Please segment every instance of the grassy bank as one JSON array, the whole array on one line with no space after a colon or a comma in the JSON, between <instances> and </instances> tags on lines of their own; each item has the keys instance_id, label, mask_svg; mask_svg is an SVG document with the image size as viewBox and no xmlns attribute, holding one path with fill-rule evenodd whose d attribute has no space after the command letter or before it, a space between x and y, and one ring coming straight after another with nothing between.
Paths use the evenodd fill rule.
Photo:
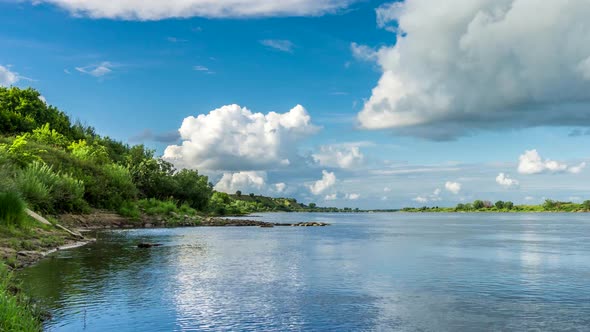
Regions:
<instances>
[{"instance_id":1,"label":"grassy bank","mask_svg":"<svg viewBox=\"0 0 590 332\"><path fill-rule=\"evenodd\" d=\"M41 331L41 324L40 315L27 297L20 291L9 270L4 264L0 264L0 331L19 331L26 332Z\"/></svg>"},{"instance_id":2,"label":"grassy bank","mask_svg":"<svg viewBox=\"0 0 590 332\"><path fill-rule=\"evenodd\" d=\"M565 213L582 212L590 212L590 201L584 201L583 203L565 202L550 200L546 200L543 204L537 205L516 205L509 201L498 201L494 203L482 200L476 200L472 203L463 203L459 204L455 207L434 207L406 208L398 210L404 212L488 212L492 213L494 212L505 213L510 212L514 213L519 212L530 213L551 212L556 213L561 212Z\"/></svg>"}]
</instances>

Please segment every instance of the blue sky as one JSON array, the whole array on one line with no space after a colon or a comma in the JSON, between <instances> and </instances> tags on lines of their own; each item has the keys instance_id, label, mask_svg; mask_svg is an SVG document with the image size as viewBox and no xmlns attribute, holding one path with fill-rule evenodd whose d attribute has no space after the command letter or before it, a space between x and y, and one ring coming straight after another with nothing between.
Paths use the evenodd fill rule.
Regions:
<instances>
[{"instance_id":1,"label":"blue sky","mask_svg":"<svg viewBox=\"0 0 590 332\"><path fill-rule=\"evenodd\" d=\"M583 1L539 5L537 18L526 19L530 4L522 0L452 0L452 6L425 0L371 1L296 0L285 4L261 0L235 1L173 0L168 2L124 0L110 6L101 1L46 0L40 1L0 0L0 84L37 87L48 103L95 127L99 133L135 144L144 142L180 167L196 168L208 175L219 190L251 192L294 197L323 205L377 208L430 205L451 205L475 199L509 199L521 203L542 201L543 197L574 201L590 197L585 166L590 135L585 135L590 117L590 47L570 47L586 43L590 25L584 18L590 6ZM571 13L567 22L556 14L561 12Z\"/></svg>"}]
</instances>

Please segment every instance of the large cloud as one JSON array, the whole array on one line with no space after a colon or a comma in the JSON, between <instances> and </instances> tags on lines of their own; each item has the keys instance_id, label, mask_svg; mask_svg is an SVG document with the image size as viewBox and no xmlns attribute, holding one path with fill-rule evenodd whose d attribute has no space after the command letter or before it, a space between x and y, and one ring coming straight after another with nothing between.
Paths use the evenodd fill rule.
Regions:
<instances>
[{"instance_id":1,"label":"large cloud","mask_svg":"<svg viewBox=\"0 0 590 332\"><path fill-rule=\"evenodd\" d=\"M322 179L319 180L308 186L309 189L311 193L315 195L319 195L323 193L335 185L337 179L334 173L325 170L323 171L322 172Z\"/></svg>"},{"instance_id":2,"label":"large cloud","mask_svg":"<svg viewBox=\"0 0 590 332\"><path fill-rule=\"evenodd\" d=\"M244 192L248 192L252 191L261 192L266 186L266 177L267 177L265 172L237 172L235 173L224 173L222 177L219 181L215 186L215 190L229 193L233 193L239 190Z\"/></svg>"},{"instance_id":3,"label":"large cloud","mask_svg":"<svg viewBox=\"0 0 590 332\"><path fill-rule=\"evenodd\" d=\"M578 174L585 168L586 164L585 161L575 166L570 166L564 163L548 159L543 160L536 149L526 151L519 158L518 173L530 175L530 174L549 173L557 173L568 172L574 174Z\"/></svg>"},{"instance_id":4,"label":"large cloud","mask_svg":"<svg viewBox=\"0 0 590 332\"><path fill-rule=\"evenodd\" d=\"M8 68L1 65L0 66L0 86L9 86L14 84L18 82L19 80L19 76L17 73L13 72Z\"/></svg>"},{"instance_id":5,"label":"large cloud","mask_svg":"<svg viewBox=\"0 0 590 332\"><path fill-rule=\"evenodd\" d=\"M366 129L394 129L397 133L437 139L451 139L478 129L516 128L547 125L556 126L565 125L590 126L590 19L590 3L586 0L552 1L512 0L451 0L447 1L408 0L379 7L378 12L379 25L397 33L396 45L371 52L368 48L352 44L356 57L377 61L384 73L358 116L359 123Z\"/></svg>"},{"instance_id":6,"label":"large cloud","mask_svg":"<svg viewBox=\"0 0 590 332\"><path fill-rule=\"evenodd\" d=\"M170 0L164 1L156 0L31 0L34 4L43 3L49 3L63 8L76 16L86 16L94 18L102 18L136 20L157 20L169 18L208 17L216 18L225 17L258 17L281 16L315 16L336 11L349 5L355 0L282 0L278 1L268 0Z\"/></svg>"},{"instance_id":7,"label":"large cloud","mask_svg":"<svg viewBox=\"0 0 590 332\"><path fill-rule=\"evenodd\" d=\"M166 148L163 158L172 162L179 167L209 170L243 171L254 170L262 170L289 165L297 157L296 142L316 132L317 128L311 122L311 118L307 112L302 106L298 105L286 113L281 114L273 112L266 114L252 112L237 105L228 105L212 111L208 114L202 114L196 117L192 116L185 118L179 131L182 141L182 145L171 145Z\"/></svg>"}]
</instances>

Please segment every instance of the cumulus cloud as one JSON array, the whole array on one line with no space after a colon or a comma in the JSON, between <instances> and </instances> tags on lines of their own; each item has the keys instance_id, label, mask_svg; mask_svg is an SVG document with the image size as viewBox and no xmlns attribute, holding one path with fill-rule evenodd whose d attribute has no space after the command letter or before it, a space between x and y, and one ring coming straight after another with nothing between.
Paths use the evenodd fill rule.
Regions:
<instances>
[{"instance_id":1,"label":"cumulus cloud","mask_svg":"<svg viewBox=\"0 0 590 332\"><path fill-rule=\"evenodd\" d=\"M445 189L450 192L454 194L458 194L461 190L462 186L460 183L456 182L451 182L449 181L445 183Z\"/></svg>"},{"instance_id":2,"label":"cumulus cloud","mask_svg":"<svg viewBox=\"0 0 590 332\"><path fill-rule=\"evenodd\" d=\"M215 18L232 17L259 17L282 16L315 16L337 11L350 5L354 0L294 0L284 1L250 0L170 0L166 1L154 0L120 0L116 1L94 0L30 0L34 3L48 3L61 7L76 16L85 16L93 18L103 18L133 20L159 20L169 18L207 17Z\"/></svg>"},{"instance_id":3,"label":"cumulus cloud","mask_svg":"<svg viewBox=\"0 0 590 332\"><path fill-rule=\"evenodd\" d=\"M20 78L18 73L13 72L8 68L4 66L0 65L0 86L9 86L14 84L18 82Z\"/></svg>"},{"instance_id":4,"label":"cumulus cloud","mask_svg":"<svg viewBox=\"0 0 590 332\"><path fill-rule=\"evenodd\" d=\"M324 200L328 201L332 201L337 200L337 193L333 193L333 194L326 195L324 198Z\"/></svg>"},{"instance_id":5,"label":"cumulus cloud","mask_svg":"<svg viewBox=\"0 0 590 332\"><path fill-rule=\"evenodd\" d=\"M343 168L344 169L349 169L357 167L363 164L364 156L361 152L359 146L346 144L342 144L338 145L321 146L320 151L312 155L315 162L322 166Z\"/></svg>"},{"instance_id":6,"label":"cumulus cloud","mask_svg":"<svg viewBox=\"0 0 590 332\"><path fill-rule=\"evenodd\" d=\"M560 162L548 159L543 159L535 148L532 150L528 150L519 157L518 173L527 175L543 173L553 173L568 172L574 174L578 174L585 168L586 164L585 162L574 166L569 166L565 163Z\"/></svg>"},{"instance_id":7,"label":"cumulus cloud","mask_svg":"<svg viewBox=\"0 0 590 332\"><path fill-rule=\"evenodd\" d=\"M434 190L432 194L426 195L420 195L412 199L415 201L419 203L424 203L440 201L442 200L440 196L440 195L442 191L440 188L438 188Z\"/></svg>"},{"instance_id":8,"label":"cumulus cloud","mask_svg":"<svg viewBox=\"0 0 590 332\"><path fill-rule=\"evenodd\" d=\"M90 65L83 67L75 67L76 70L82 73L90 75L96 77L102 77L111 73L112 73L114 65L110 62L103 62L99 64Z\"/></svg>"},{"instance_id":9,"label":"cumulus cloud","mask_svg":"<svg viewBox=\"0 0 590 332\"><path fill-rule=\"evenodd\" d=\"M351 194L346 194L345 197L346 200L358 200L360 198L360 194L354 193L349 193Z\"/></svg>"},{"instance_id":10,"label":"cumulus cloud","mask_svg":"<svg viewBox=\"0 0 590 332\"><path fill-rule=\"evenodd\" d=\"M274 184L275 190L279 193L283 193L286 189L286 184L281 182L282 183L278 183Z\"/></svg>"},{"instance_id":11,"label":"cumulus cloud","mask_svg":"<svg viewBox=\"0 0 590 332\"><path fill-rule=\"evenodd\" d=\"M316 132L317 128L311 122L311 118L305 109L299 104L288 112L282 114L271 112L267 114L255 113L238 105L226 105L207 114L202 114L196 117L192 116L185 118L179 131L182 141L182 145L171 145L166 148L164 154L164 159L174 163L177 167L192 168L207 170L246 171L288 166L297 156L296 146L298 142Z\"/></svg>"},{"instance_id":12,"label":"cumulus cloud","mask_svg":"<svg viewBox=\"0 0 590 332\"><path fill-rule=\"evenodd\" d=\"M590 14L590 2L583 0L558 1L498 0L451 0L443 2L434 2L430 0L408 0L381 6L377 11L378 25L397 33L396 45L373 50L353 43L353 52L357 57L376 61L381 68L382 76L358 116L361 126L368 129L393 129L396 133L436 139L451 139L481 129L501 129L540 126L590 125L590 22L587 18Z\"/></svg>"},{"instance_id":13,"label":"cumulus cloud","mask_svg":"<svg viewBox=\"0 0 590 332\"><path fill-rule=\"evenodd\" d=\"M260 43L265 46L279 51L288 53L292 53L294 48L294 44L291 41L287 40L283 40L268 39L264 40L261 40Z\"/></svg>"},{"instance_id":14,"label":"cumulus cloud","mask_svg":"<svg viewBox=\"0 0 590 332\"><path fill-rule=\"evenodd\" d=\"M429 201L428 198L427 198L423 196L418 196L413 199L413 200L419 203L427 203Z\"/></svg>"},{"instance_id":15,"label":"cumulus cloud","mask_svg":"<svg viewBox=\"0 0 590 332\"><path fill-rule=\"evenodd\" d=\"M244 171L246 172L224 173L222 177L215 186L214 189L221 192L233 193L239 190L246 192L254 191L259 192L264 191L266 184L266 172Z\"/></svg>"},{"instance_id":16,"label":"cumulus cloud","mask_svg":"<svg viewBox=\"0 0 590 332\"><path fill-rule=\"evenodd\" d=\"M308 187L311 193L315 195L319 195L323 193L335 185L337 179L334 173L323 170L322 173L322 179L321 179L310 185Z\"/></svg>"},{"instance_id":17,"label":"cumulus cloud","mask_svg":"<svg viewBox=\"0 0 590 332\"><path fill-rule=\"evenodd\" d=\"M506 188L518 187L520 182L516 180L511 178L507 175L504 173L499 173L499 174L496 178L496 182L500 185Z\"/></svg>"}]
</instances>

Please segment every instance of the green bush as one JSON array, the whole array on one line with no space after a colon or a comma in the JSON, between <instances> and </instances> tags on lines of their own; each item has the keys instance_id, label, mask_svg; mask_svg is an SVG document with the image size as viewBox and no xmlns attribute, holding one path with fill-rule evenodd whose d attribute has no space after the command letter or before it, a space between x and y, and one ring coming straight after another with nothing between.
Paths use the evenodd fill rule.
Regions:
<instances>
[{"instance_id":1,"label":"green bush","mask_svg":"<svg viewBox=\"0 0 590 332\"><path fill-rule=\"evenodd\" d=\"M86 211L88 207L87 203L83 199L85 191L84 183L67 174L62 174L53 171L52 167L38 162L34 162L18 174L16 180L16 186L23 196L31 206L34 209L46 212L75 212Z\"/></svg>"},{"instance_id":2,"label":"green bush","mask_svg":"<svg viewBox=\"0 0 590 332\"><path fill-rule=\"evenodd\" d=\"M41 331L41 324L38 316L33 311L27 299L15 290L12 274L8 270L5 265L0 264L0 331L11 331L34 332Z\"/></svg>"},{"instance_id":3,"label":"green bush","mask_svg":"<svg viewBox=\"0 0 590 332\"><path fill-rule=\"evenodd\" d=\"M125 201L118 210L118 212L121 216L129 218L135 220L139 220L141 215L141 210L140 212L139 208L136 203Z\"/></svg>"},{"instance_id":4,"label":"green bush","mask_svg":"<svg viewBox=\"0 0 590 332\"><path fill-rule=\"evenodd\" d=\"M25 209L25 205L21 198L16 193L12 192L7 192L3 193L0 193L0 225L11 227L21 227L24 225L26 218Z\"/></svg>"},{"instance_id":5,"label":"green bush","mask_svg":"<svg viewBox=\"0 0 590 332\"><path fill-rule=\"evenodd\" d=\"M138 206L142 211L148 215L168 215L173 212L178 213L179 211L175 202L170 200L166 201L162 201L155 199L151 198L149 199L143 199L138 201Z\"/></svg>"}]
</instances>

